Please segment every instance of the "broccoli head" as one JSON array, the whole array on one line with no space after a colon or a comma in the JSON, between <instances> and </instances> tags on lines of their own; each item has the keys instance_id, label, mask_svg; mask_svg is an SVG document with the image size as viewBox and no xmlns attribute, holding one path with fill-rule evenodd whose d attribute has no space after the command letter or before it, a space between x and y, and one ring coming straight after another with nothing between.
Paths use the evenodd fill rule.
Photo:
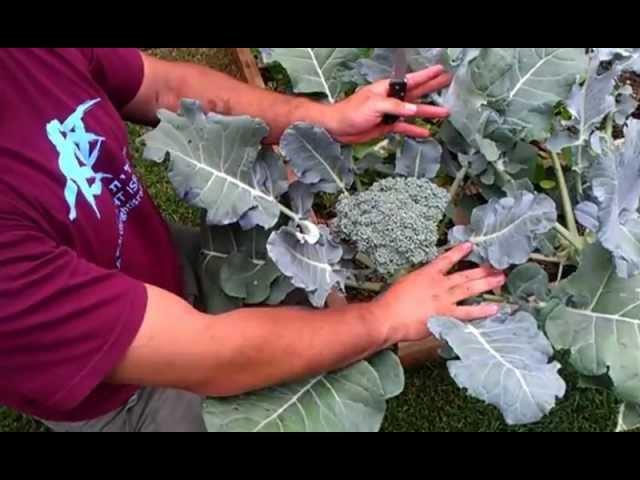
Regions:
<instances>
[{"instance_id":1,"label":"broccoli head","mask_svg":"<svg viewBox=\"0 0 640 480\"><path fill-rule=\"evenodd\" d=\"M443 217L449 201L448 192L427 179L400 177L390 177L376 183L369 189L351 196L344 195L336 202L337 216L334 226L335 233L342 239L353 243L358 250L369 257L375 265L378 272L388 278L410 268L422 265L434 259L437 255L438 226Z\"/></svg>"}]
</instances>

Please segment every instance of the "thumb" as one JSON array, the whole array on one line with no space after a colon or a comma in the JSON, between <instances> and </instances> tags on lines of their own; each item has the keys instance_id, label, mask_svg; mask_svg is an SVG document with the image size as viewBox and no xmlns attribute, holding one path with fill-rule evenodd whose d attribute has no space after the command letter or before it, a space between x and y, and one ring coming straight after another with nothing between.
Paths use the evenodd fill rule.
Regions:
<instances>
[{"instance_id":1,"label":"thumb","mask_svg":"<svg viewBox=\"0 0 640 480\"><path fill-rule=\"evenodd\" d=\"M379 114L389 114L401 117L412 116L416 115L418 111L418 106L411 103L407 103L397 99L391 98L382 98L377 100L376 107Z\"/></svg>"}]
</instances>

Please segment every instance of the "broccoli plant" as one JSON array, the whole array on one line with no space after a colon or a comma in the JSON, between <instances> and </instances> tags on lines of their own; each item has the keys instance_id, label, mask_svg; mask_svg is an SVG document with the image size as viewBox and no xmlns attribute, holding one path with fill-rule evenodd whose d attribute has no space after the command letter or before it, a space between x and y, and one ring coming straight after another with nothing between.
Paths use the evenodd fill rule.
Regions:
<instances>
[{"instance_id":1,"label":"broccoli plant","mask_svg":"<svg viewBox=\"0 0 640 480\"><path fill-rule=\"evenodd\" d=\"M476 246L468 260L507 271L510 275L504 291L489 298L504 305L499 315L468 324L447 316L425 319L425 327L444 343L442 352L454 381L471 395L499 409L508 425L536 422L550 412L567 391L555 353L567 350L570 364L589 383L612 389L621 401L619 430L638 425L640 406L640 233L640 121L631 117L638 106L628 86L619 81L625 72L640 70L640 49L618 48L406 48L412 71L442 63L454 74L451 86L422 100L448 107L452 115L445 121L433 123L434 139L419 141L394 135L366 145L343 146L318 126L302 123L289 126L276 149L261 146L268 128L260 119L205 114L196 103L185 99L181 113L160 112L161 124L145 137L147 157L160 162L168 158L170 179L182 198L203 210L203 244L200 268L207 312L214 313L256 304L278 305L303 298L312 307L323 308L333 292L349 293L359 289L382 291L406 273L429 262L443 249L468 240ZM388 399L403 392L404 379L400 360L388 350L342 370L233 398L206 400L203 417L211 431L377 431L380 427ZM391 49L259 48L265 65L276 65L289 76L289 91L334 104L361 86L388 76L392 68Z\"/></svg>"}]
</instances>

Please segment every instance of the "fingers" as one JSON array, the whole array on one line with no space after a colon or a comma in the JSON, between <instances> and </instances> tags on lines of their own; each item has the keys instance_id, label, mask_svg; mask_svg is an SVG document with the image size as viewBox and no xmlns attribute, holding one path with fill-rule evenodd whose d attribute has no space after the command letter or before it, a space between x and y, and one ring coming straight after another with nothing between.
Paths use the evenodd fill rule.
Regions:
<instances>
[{"instance_id":1,"label":"fingers","mask_svg":"<svg viewBox=\"0 0 640 480\"><path fill-rule=\"evenodd\" d=\"M408 92L407 96L407 100L412 101L421 98L427 94L435 92L441 90L446 87L451 83L452 77L450 74L446 73L425 84L416 87Z\"/></svg>"},{"instance_id":2,"label":"fingers","mask_svg":"<svg viewBox=\"0 0 640 480\"><path fill-rule=\"evenodd\" d=\"M447 277L447 283L450 287L454 287L463 284L473 281L500 274L500 271L497 270L488 265L477 268L453 274Z\"/></svg>"},{"instance_id":3,"label":"fingers","mask_svg":"<svg viewBox=\"0 0 640 480\"><path fill-rule=\"evenodd\" d=\"M336 136L335 139L342 143L351 145L356 144L368 142L368 141L384 137L386 135L393 132L397 125L379 125L365 132L359 134L353 135Z\"/></svg>"},{"instance_id":4,"label":"fingers","mask_svg":"<svg viewBox=\"0 0 640 480\"><path fill-rule=\"evenodd\" d=\"M378 98L376 101L375 108L380 115L389 114L401 117L417 117L435 119L447 118L449 115L449 110L445 108L436 106L415 104L411 103L403 102L397 99L391 98Z\"/></svg>"},{"instance_id":5,"label":"fingers","mask_svg":"<svg viewBox=\"0 0 640 480\"><path fill-rule=\"evenodd\" d=\"M468 299L487 292L491 291L504 285L506 278L504 274L500 273L500 274L472 281L455 286L449 290L448 295L453 303Z\"/></svg>"},{"instance_id":6,"label":"fingers","mask_svg":"<svg viewBox=\"0 0 640 480\"><path fill-rule=\"evenodd\" d=\"M430 271L434 270L441 275L445 275L454 266L468 256L473 249L473 244L469 242L458 245L433 261L427 268Z\"/></svg>"},{"instance_id":7,"label":"fingers","mask_svg":"<svg viewBox=\"0 0 640 480\"><path fill-rule=\"evenodd\" d=\"M419 87L428 82L435 79L445 73L445 68L441 65L436 65L431 67L430 67L407 75L407 88L411 89Z\"/></svg>"},{"instance_id":8,"label":"fingers","mask_svg":"<svg viewBox=\"0 0 640 480\"><path fill-rule=\"evenodd\" d=\"M401 122L397 122L393 128L393 132L399 134L417 138L427 138L431 135L428 129L418 126L407 123Z\"/></svg>"},{"instance_id":9,"label":"fingers","mask_svg":"<svg viewBox=\"0 0 640 480\"><path fill-rule=\"evenodd\" d=\"M480 305L455 307L450 314L453 317L462 321L469 321L481 319L496 315L500 310L500 306L493 304L482 304Z\"/></svg>"}]
</instances>

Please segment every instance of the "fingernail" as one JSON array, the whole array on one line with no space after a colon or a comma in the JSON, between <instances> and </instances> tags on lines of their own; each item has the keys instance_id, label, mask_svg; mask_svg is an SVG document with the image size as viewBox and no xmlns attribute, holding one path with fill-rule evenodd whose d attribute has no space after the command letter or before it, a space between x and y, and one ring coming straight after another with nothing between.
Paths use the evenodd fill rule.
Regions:
<instances>
[{"instance_id":1,"label":"fingernail","mask_svg":"<svg viewBox=\"0 0 640 480\"><path fill-rule=\"evenodd\" d=\"M413 104L405 104L405 110L407 114L411 115L417 113L418 109L417 105Z\"/></svg>"},{"instance_id":2,"label":"fingernail","mask_svg":"<svg viewBox=\"0 0 640 480\"><path fill-rule=\"evenodd\" d=\"M493 315L497 314L500 310L500 306L496 305L492 305L490 308L490 311L492 315Z\"/></svg>"}]
</instances>

